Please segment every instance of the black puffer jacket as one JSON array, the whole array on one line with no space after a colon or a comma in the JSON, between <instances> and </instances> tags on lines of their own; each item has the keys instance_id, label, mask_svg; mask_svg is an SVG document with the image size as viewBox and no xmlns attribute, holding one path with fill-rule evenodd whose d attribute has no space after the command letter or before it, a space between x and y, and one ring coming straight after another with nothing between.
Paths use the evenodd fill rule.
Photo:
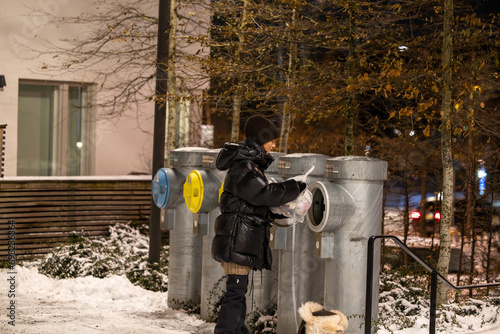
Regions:
<instances>
[{"instance_id":1,"label":"black puffer jacket","mask_svg":"<svg viewBox=\"0 0 500 334\"><path fill-rule=\"evenodd\" d=\"M294 179L279 183L269 183L264 173L274 159L259 146L249 139L239 144L227 143L220 152L217 159L217 168L221 170L228 170L224 182L224 188L220 200L221 215L217 217L215 224L215 235L212 245L212 255L215 260L249 266L256 270L264 269L270 269L272 260L269 245L270 207L278 206L293 200L299 195L300 191L298 184Z\"/></svg>"}]
</instances>

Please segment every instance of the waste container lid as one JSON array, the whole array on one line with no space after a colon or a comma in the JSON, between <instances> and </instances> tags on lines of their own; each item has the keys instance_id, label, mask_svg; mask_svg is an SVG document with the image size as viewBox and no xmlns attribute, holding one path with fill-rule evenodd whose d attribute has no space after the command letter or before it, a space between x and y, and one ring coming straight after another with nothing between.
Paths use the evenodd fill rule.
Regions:
<instances>
[{"instance_id":1,"label":"waste container lid","mask_svg":"<svg viewBox=\"0 0 500 334\"><path fill-rule=\"evenodd\" d=\"M266 172L270 174L278 174L279 168L279 158L286 155L285 153L279 152L271 152L270 155L275 159L267 169Z\"/></svg>"},{"instance_id":2,"label":"waste container lid","mask_svg":"<svg viewBox=\"0 0 500 334\"><path fill-rule=\"evenodd\" d=\"M293 154L288 154L279 158L279 165L278 169L280 175L288 177L289 176L293 176L305 174L311 167L311 166L315 166L314 170L309 176L323 176L325 171L325 166L326 160L331 157L326 155L313 153L291 153Z\"/></svg>"},{"instance_id":3,"label":"waste container lid","mask_svg":"<svg viewBox=\"0 0 500 334\"><path fill-rule=\"evenodd\" d=\"M182 148L178 148L170 152L170 162L172 166L177 168L184 167L202 167L202 158L203 154L209 150L208 148L196 147L184 147Z\"/></svg>"},{"instance_id":4,"label":"waste container lid","mask_svg":"<svg viewBox=\"0 0 500 334\"><path fill-rule=\"evenodd\" d=\"M203 153L202 162L202 166L203 168L216 169L216 159L218 155L221 150L221 148L216 148L218 149L211 149Z\"/></svg>"},{"instance_id":5,"label":"waste container lid","mask_svg":"<svg viewBox=\"0 0 500 334\"><path fill-rule=\"evenodd\" d=\"M183 196L185 200L186 205L191 212L196 213L200 211L203 201L203 180L201 175L198 170L193 170L187 177L183 187Z\"/></svg>"},{"instance_id":6,"label":"waste container lid","mask_svg":"<svg viewBox=\"0 0 500 334\"><path fill-rule=\"evenodd\" d=\"M218 197L218 201L220 204L220 198L224 190L224 179L219 189Z\"/></svg>"},{"instance_id":7,"label":"waste container lid","mask_svg":"<svg viewBox=\"0 0 500 334\"><path fill-rule=\"evenodd\" d=\"M362 156L343 156L328 159L326 162L325 175L328 180L336 180L340 179L351 180L382 181L387 179L387 162L385 161L374 158Z\"/></svg>"},{"instance_id":8,"label":"waste container lid","mask_svg":"<svg viewBox=\"0 0 500 334\"><path fill-rule=\"evenodd\" d=\"M152 194L153 200L156 206L162 209L166 206L168 201L169 195L169 179L167 171L165 168L160 168L156 174L152 182Z\"/></svg>"}]
</instances>

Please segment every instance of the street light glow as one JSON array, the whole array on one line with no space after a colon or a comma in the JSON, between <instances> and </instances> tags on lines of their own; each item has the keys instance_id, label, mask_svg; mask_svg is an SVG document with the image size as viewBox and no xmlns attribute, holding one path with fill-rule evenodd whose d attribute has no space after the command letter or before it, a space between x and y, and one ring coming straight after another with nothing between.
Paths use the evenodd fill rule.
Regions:
<instances>
[{"instance_id":1,"label":"street light glow","mask_svg":"<svg viewBox=\"0 0 500 334\"><path fill-rule=\"evenodd\" d=\"M478 169L477 176L480 180L481 179L486 177L487 175L486 171L482 168L479 171Z\"/></svg>"}]
</instances>

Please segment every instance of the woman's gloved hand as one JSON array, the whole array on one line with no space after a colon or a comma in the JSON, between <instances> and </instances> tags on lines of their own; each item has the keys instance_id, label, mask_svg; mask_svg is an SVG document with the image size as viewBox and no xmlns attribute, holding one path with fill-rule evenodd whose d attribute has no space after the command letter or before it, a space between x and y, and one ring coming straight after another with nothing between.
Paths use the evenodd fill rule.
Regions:
<instances>
[{"instance_id":1,"label":"woman's gloved hand","mask_svg":"<svg viewBox=\"0 0 500 334\"><path fill-rule=\"evenodd\" d=\"M274 214L271 210L270 215L271 220L277 220L290 218L281 214L275 213Z\"/></svg>"},{"instance_id":2,"label":"woman's gloved hand","mask_svg":"<svg viewBox=\"0 0 500 334\"><path fill-rule=\"evenodd\" d=\"M307 188L307 184L305 182L297 181L298 187L299 185L300 193L301 193Z\"/></svg>"}]
</instances>

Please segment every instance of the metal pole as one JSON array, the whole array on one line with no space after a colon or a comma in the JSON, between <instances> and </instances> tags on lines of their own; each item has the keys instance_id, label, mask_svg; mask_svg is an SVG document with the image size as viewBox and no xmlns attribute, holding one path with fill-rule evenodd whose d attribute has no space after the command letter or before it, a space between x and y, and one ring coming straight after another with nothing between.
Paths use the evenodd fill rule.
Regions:
<instances>
[{"instance_id":1,"label":"metal pole","mask_svg":"<svg viewBox=\"0 0 500 334\"><path fill-rule=\"evenodd\" d=\"M154 128L153 149L152 176L154 177L157 171L164 166L165 146L166 110L167 80L167 62L169 55L170 8L171 0L159 0L158 33L156 67L156 88L155 92L156 96L155 103ZM150 236L149 263L158 263L160 260L161 238L161 227L160 225L161 211L156 205L152 199L151 205L150 228Z\"/></svg>"},{"instance_id":2,"label":"metal pole","mask_svg":"<svg viewBox=\"0 0 500 334\"><path fill-rule=\"evenodd\" d=\"M432 271L431 276L431 283L430 304L430 318L429 333L431 334L435 334L436 313L436 309L437 287L437 273L436 271Z\"/></svg>"},{"instance_id":3,"label":"metal pole","mask_svg":"<svg viewBox=\"0 0 500 334\"><path fill-rule=\"evenodd\" d=\"M372 298L373 290L372 292L373 284L373 270L374 244L375 238L371 236L368 241L367 271L366 295L365 312L365 334L371 334L372 307Z\"/></svg>"},{"instance_id":4,"label":"metal pole","mask_svg":"<svg viewBox=\"0 0 500 334\"><path fill-rule=\"evenodd\" d=\"M7 124L0 124L0 141L1 139L0 148L1 170L1 173L0 178L2 178L4 177L4 173L5 153L5 135Z\"/></svg>"}]
</instances>

